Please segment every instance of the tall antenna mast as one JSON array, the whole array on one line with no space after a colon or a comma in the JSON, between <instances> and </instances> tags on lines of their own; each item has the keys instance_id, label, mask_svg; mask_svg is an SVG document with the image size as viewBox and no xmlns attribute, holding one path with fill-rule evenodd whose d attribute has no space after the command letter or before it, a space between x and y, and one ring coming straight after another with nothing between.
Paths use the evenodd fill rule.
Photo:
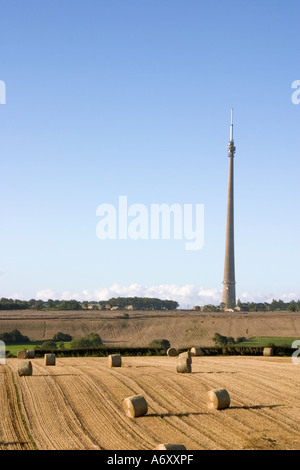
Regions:
<instances>
[{"instance_id":1,"label":"tall antenna mast","mask_svg":"<svg viewBox=\"0 0 300 470\"><path fill-rule=\"evenodd\" d=\"M234 245L234 167L233 162L235 150L233 139L233 109L231 109L230 141L227 150L228 150L229 164L228 186L227 209L226 237L225 252L224 274L223 283L223 290L222 301L225 305L226 308L234 308L236 304L235 277L235 268Z\"/></svg>"}]
</instances>

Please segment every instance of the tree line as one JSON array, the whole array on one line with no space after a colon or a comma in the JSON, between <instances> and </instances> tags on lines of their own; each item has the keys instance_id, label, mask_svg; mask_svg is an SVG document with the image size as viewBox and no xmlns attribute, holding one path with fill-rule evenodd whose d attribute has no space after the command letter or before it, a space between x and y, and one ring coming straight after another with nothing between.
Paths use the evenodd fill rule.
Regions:
<instances>
[{"instance_id":1,"label":"tree line","mask_svg":"<svg viewBox=\"0 0 300 470\"><path fill-rule=\"evenodd\" d=\"M118 297L103 301L94 302L92 301L64 300L57 300L49 299L45 301L39 299L23 300L0 298L0 310L24 310L28 309L43 310L84 310L88 309L101 310L108 310L116 308L122 310L128 308L132 308L135 310L174 310L178 309L179 305L177 301L169 300L163 300L155 298L131 297ZM237 303L238 309L245 312L250 311L283 311L300 312L300 300L296 301L294 300L286 302L282 300L277 300L273 299L272 302L242 302L238 298ZM225 310L225 304L222 303L219 305L208 304L201 307L195 305L194 310L210 312L219 312Z\"/></svg>"},{"instance_id":2,"label":"tree line","mask_svg":"<svg viewBox=\"0 0 300 470\"><path fill-rule=\"evenodd\" d=\"M277 300L273 299L271 303L265 302L260 302L256 303L254 302L250 302L242 303L239 298L236 305L243 311L290 311L294 312L296 311L300 311L300 300L296 301L294 300L286 302L282 300Z\"/></svg>"},{"instance_id":3,"label":"tree line","mask_svg":"<svg viewBox=\"0 0 300 470\"><path fill-rule=\"evenodd\" d=\"M163 300L155 298L127 297L120 297L116 298L112 298L106 301L92 302L72 300L57 300L49 299L45 301L39 299L23 300L0 298L0 310L24 310L28 309L43 310L83 310L87 309L104 310L108 310L112 308L116 308L123 309L131 307L136 310L176 310L179 306L178 302L170 300Z\"/></svg>"},{"instance_id":4,"label":"tree line","mask_svg":"<svg viewBox=\"0 0 300 470\"><path fill-rule=\"evenodd\" d=\"M0 301L0 310L21 310L32 309L41 310L45 309L62 310L82 310L82 303L75 300L71 300L67 301L55 300L50 299L47 301L32 299L28 301L24 300L13 299L1 298Z\"/></svg>"},{"instance_id":5,"label":"tree line","mask_svg":"<svg viewBox=\"0 0 300 470\"><path fill-rule=\"evenodd\" d=\"M117 307L121 309L125 309L127 307L131 306L137 310L176 310L179 306L178 301L168 300L162 300L157 298L137 297L120 297L116 298L112 298L107 301L100 301L99 304L104 310L108 304L111 307Z\"/></svg>"},{"instance_id":6,"label":"tree line","mask_svg":"<svg viewBox=\"0 0 300 470\"><path fill-rule=\"evenodd\" d=\"M265 311L287 311L296 312L300 311L300 300L296 301L294 300L286 302L282 300L277 300L273 299L272 302L242 302L238 298L237 303L238 310L245 312L249 312L258 311L256 312ZM194 310L208 311L215 312L220 312L225 310L225 304L221 302L220 305L207 304L202 307L198 306L194 306Z\"/></svg>"}]
</instances>

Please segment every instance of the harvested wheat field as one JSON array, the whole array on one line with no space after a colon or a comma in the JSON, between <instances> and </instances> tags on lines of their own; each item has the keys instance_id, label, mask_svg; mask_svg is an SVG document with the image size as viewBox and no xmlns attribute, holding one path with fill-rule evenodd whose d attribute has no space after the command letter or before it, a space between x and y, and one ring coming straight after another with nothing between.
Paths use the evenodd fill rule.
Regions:
<instances>
[{"instance_id":1,"label":"harvested wheat field","mask_svg":"<svg viewBox=\"0 0 300 470\"><path fill-rule=\"evenodd\" d=\"M22 377L18 376L18 359L7 359L6 365L0 365L0 449L78 450L82 449L117 450L151 450L164 442L183 444L187 450L216 449L230 450L241 449L300 449L300 366L293 365L291 358L238 356L240 357L192 357L192 373L180 374L176 372L176 357L122 357L122 367L110 368L106 358L57 358L55 367L46 367L41 359L32 359L33 375ZM125 415L122 405L124 398L139 394L144 396L148 405L148 413L132 420ZM208 391L224 387L230 395L230 407L222 410L209 410L205 398Z\"/></svg>"},{"instance_id":2,"label":"harvested wheat field","mask_svg":"<svg viewBox=\"0 0 300 470\"><path fill-rule=\"evenodd\" d=\"M33 341L46 340L52 339L57 332L64 332L75 338L85 336L90 333L98 333L104 344L110 347L146 347L152 341L158 338L166 338L174 348L189 348L196 345L207 346L214 346L213 336L217 332L226 336L231 336L235 338L243 336L247 338L258 336L300 337L300 313L272 312L258 312L240 313L222 312L215 314L208 312L180 311L132 311L128 319L120 318L126 311L109 312L63 311L24 311L0 311L0 333L8 332L17 329Z\"/></svg>"}]
</instances>

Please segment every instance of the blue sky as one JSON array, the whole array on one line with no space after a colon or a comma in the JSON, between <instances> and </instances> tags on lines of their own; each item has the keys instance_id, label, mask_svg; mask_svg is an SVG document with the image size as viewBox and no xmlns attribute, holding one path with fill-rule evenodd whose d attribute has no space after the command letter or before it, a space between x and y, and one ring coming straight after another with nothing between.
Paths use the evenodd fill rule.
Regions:
<instances>
[{"instance_id":1,"label":"blue sky","mask_svg":"<svg viewBox=\"0 0 300 470\"><path fill-rule=\"evenodd\" d=\"M37 0L0 0L1 13L0 48L0 79L6 83L6 105L0 105L0 144L1 166L0 202L1 227L0 234L0 296L18 298L71 298L98 300L120 295L148 295L178 300L182 306L220 302L223 276L228 165L227 148L229 138L230 108L234 107L235 173L235 241L237 296L243 300L300 299L299 196L299 121L300 106L292 103L292 82L300 79L298 54L300 1L269 0L142 0L55 0L48 2ZM96 235L98 205L105 203L117 206L121 195L126 195L130 204L204 204L204 245L200 251L186 251L184 240L99 240Z\"/></svg>"}]
</instances>

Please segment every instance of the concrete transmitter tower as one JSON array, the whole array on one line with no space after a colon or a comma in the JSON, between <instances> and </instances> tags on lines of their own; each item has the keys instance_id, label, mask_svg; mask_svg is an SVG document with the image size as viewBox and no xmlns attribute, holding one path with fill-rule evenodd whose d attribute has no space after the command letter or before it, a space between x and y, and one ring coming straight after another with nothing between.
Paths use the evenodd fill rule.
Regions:
<instances>
[{"instance_id":1,"label":"concrete transmitter tower","mask_svg":"<svg viewBox=\"0 0 300 470\"><path fill-rule=\"evenodd\" d=\"M227 209L226 237L225 252L224 274L223 283L223 289L222 302L225 304L226 308L233 308L236 306L235 271L234 242L234 166L233 161L235 152L235 148L233 138L233 109L231 112L230 141L227 150L228 150L229 164L228 188Z\"/></svg>"}]
</instances>

